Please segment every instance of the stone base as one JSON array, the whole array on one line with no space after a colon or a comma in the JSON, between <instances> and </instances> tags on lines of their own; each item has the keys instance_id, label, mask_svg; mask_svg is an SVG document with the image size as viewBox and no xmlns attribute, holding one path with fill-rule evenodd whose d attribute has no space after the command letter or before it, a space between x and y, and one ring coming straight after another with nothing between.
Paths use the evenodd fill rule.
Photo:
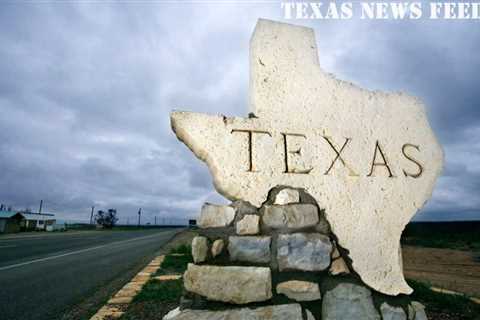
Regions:
<instances>
[{"instance_id":1,"label":"stone base","mask_svg":"<svg viewBox=\"0 0 480 320\"><path fill-rule=\"evenodd\" d=\"M245 319L252 320L303 320L302 309L299 304L284 304L286 305L281 305L261 307L253 309L254 308L246 308L232 309L219 311L197 310L186 309L181 311L177 309L166 315L163 320L247 320Z\"/></svg>"},{"instance_id":2,"label":"stone base","mask_svg":"<svg viewBox=\"0 0 480 320\"><path fill-rule=\"evenodd\" d=\"M345 286L340 286L331 295L327 295L322 305L322 313L315 316L309 309L304 308L299 304L289 304L275 305L253 308L235 308L224 310L215 310L187 309L181 310L177 308L168 313L162 320L241 320L245 319L252 320L313 320L317 319L328 320L378 320L427 320L423 305L417 302L413 302L409 304L407 313L401 306L392 306L386 302L382 303L379 309L375 308L369 290L361 287L353 287L348 284Z\"/></svg>"},{"instance_id":3,"label":"stone base","mask_svg":"<svg viewBox=\"0 0 480 320\"><path fill-rule=\"evenodd\" d=\"M166 316L165 320L197 319L234 320L238 319L365 320L427 320L422 304L410 301L407 295L389 296L373 290L364 284L354 269L348 250L338 245L340 239L333 233L323 211L315 201L305 190L286 187L272 189L267 200L259 209L243 201L237 201L229 206L205 205L202 210L199 234L192 242L192 253L195 264L189 264L183 278L185 291L179 308ZM223 222L215 225L216 220Z\"/></svg>"},{"instance_id":4,"label":"stone base","mask_svg":"<svg viewBox=\"0 0 480 320\"><path fill-rule=\"evenodd\" d=\"M339 279L331 278L324 280L319 292L315 295L310 293L305 300L306 294L285 295L285 290L277 286L276 295L261 306L250 304L242 308L234 305L210 301L199 295L190 295L190 299L185 299L188 303L182 303L180 307L164 318L164 320L205 319L213 319L217 320L227 319L231 320L240 319L273 319L334 320L427 320L424 306L417 302L411 301L407 296L393 297L388 297L377 292L373 292L368 288L350 277ZM297 292L299 286L294 286ZM250 295L247 291L243 295Z\"/></svg>"}]
</instances>

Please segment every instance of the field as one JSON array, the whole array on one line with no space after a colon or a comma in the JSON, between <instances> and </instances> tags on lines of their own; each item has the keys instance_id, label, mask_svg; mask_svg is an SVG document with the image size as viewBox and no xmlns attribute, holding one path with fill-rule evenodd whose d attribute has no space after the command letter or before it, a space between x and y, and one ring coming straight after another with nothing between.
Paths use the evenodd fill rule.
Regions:
<instances>
[{"instance_id":1,"label":"field","mask_svg":"<svg viewBox=\"0 0 480 320\"><path fill-rule=\"evenodd\" d=\"M456 249L480 253L480 221L462 221L460 222L422 222L410 223L406 228L402 236L402 245L408 245L436 248L441 248Z\"/></svg>"},{"instance_id":2,"label":"field","mask_svg":"<svg viewBox=\"0 0 480 320\"><path fill-rule=\"evenodd\" d=\"M449 223L413 223L408 226L403 235L402 242L405 277L429 283L433 286L460 292L472 296L480 298L480 222L451 222Z\"/></svg>"}]
</instances>

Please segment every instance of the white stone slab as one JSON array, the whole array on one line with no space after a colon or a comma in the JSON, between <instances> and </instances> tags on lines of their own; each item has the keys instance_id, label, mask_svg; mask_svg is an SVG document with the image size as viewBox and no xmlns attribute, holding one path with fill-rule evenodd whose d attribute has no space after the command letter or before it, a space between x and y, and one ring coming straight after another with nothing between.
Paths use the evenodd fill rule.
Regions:
<instances>
[{"instance_id":1,"label":"white stone slab","mask_svg":"<svg viewBox=\"0 0 480 320\"><path fill-rule=\"evenodd\" d=\"M200 263L205 261L207 257L208 253L208 239L205 237L201 236L197 236L193 238L192 243L192 256L195 263Z\"/></svg>"},{"instance_id":2,"label":"white stone slab","mask_svg":"<svg viewBox=\"0 0 480 320\"><path fill-rule=\"evenodd\" d=\"M174 319L181 314L180 306L170 311L164 316L162 320L170 320Z\"/></svg>"},{"instance_id":3,"label":"white stone slab","mask_svg":"<svg viewBox=\"0 0 480 320\"><path fill-rule=\"evenodd\" d=\"M322 304L322 320L380 320L381 318L378 312L375 308L370 290L362 286L349 283L340 283L334 288L325 293Z\"/></svg>"},{"instance_id":4,"label":"white stone slab","mask_svg":"<svg viewBox=\"0 0 480 320\"><path fill-rule=\"evenodd\" d=\"M260 219L258 215L245 215L241 220L236 223L236 233L239 235L254 235L259 233L260 231Z\"/></svg>"},{"instance_id":5,"label":"white stone slab","mask_svg":"<svg viewBox=\"0 0 480 320\"><path fill-rule=\"evenodd\" d=\"M296 203L300 202L300 198L299 191L295 189L287 188L283 188L275 197L275 199L274 204L281 205L283 205L292 203Z\"/></svg>"},{"instance_id":6,"label":"white stone slab","mask_svg":"<svg viewBox=\"0 0 480 320\"><path fill-rule=\"evenodd\" d=\"M174 317L163 318L163 320L303 320L301 305L297 304L285 304L283 305L275 305L260 307L254 309L250 308L232 309L216 311L204 310L195 310L187 309L173 313ZM309 320L314 318L310 315Z\"/></svg>"},{"instance_id":7,"label":"white stone slab","mask_svg":"<svg viewBox=\"0 0 480 320\"><path fill-rule=\"evenodd\" d=\"M319 221L318 208L311 204L291 204L289 205L265 205L262 219L264 225L270 228L277 229L287 228L292 229L298 229L315 226Z\"/></svg>"},{"instance_id":8,"label":"white stone slab","mask_svg":"<svg viewBox=\"0 0 480 320\"><path fill-rule=\"evenodd\" d=\"M271 242L271 237L267 236L230 236L228 242L228 249L231 261L240 261L256 263L269 263L271 258L271 252L270 248Z\"/></svg>"},{"instance_id":9,"label":"white stone slab","mask_svg":"<svg viewBox=\"0 0 480 320\"><path fill-rule=\"evenodd\" d=\"M213 242L211 250L212 256L215 257L222 253L222 252L224 248L224 242L222 239L218 239Z\"/></svg>"},{"instance_id":10,"label":"white stone slab","mask_svg":"<svg viewBox=\"0 0 480 320\"><path fill-rule=\"evenodd\" d=\"M289 270L316 271L321 271L329 267L331 261L330 256L332 249L332 245L329 238L327 236L317 233L294 233L292 234L279 234L277 241L277 258L278 266L280 271Z\"/></svg>"},{"instance_id":11,"label":"white stone slab","mask_svg":"<svg viewBox=\"0 0 480 320\"><path fill-rule=\"evenodd\" d=\"M235 209L229 206L225 205L218 205L207 203L205 203L202 207L200 216L198 224L200 228L207 228L226 227L232 224L235 217Z\"/></svg>"},{"instance_id":12,"label":"white stone slab","mask_svg":"<svg viewBox=\"0 0 480 320\"><path fill-rule=\"evenodd\" d=\"M184 286L187 291L193 292L203 296L210 300L236 304L244 304L269 300L272 296L271 279L271 269L263 267L252 267L230 266L223 267L219 266L201 266L189 264L187 270L184 275Z\"/></svg>"},{"instance_id":13,"label":"white stone slab","mask_svg":"<svg viewBox=\"0 0 480 320\"><path fill-rule=\"evenodd\" d=\"M306 189L326 211L326 216L341 246L348 250L355 270L366 284L385 294L394 295L413 291L404 280L399 250L400 235L405 226L430 197L443 163L443 152L429 125L423 104L417 99L402 93L371 92L344 81L338 80L320 69L315 39L312 29L264 20L259 20L250 43L250 108L256 117L238 118L175 111L171 115L172 127L176 134L199 158L207 163L218 191L231 200L242 199L258 207L266 200L269 190L280 185Z\"/></svg>"},{"instance_id":14,"label":"white stone slab","mask_svg":"<svg viewBox=\"0 0 480 320\"><path fill-rule=\"evenodd\" d=\"M298 301L312 301L321 299L321 295L318 283L315 283L306 281L293 280L289 281L283 282L277 285L276 290L278 294L284 294L289 298Z\"/></svg>"}]
</instances>

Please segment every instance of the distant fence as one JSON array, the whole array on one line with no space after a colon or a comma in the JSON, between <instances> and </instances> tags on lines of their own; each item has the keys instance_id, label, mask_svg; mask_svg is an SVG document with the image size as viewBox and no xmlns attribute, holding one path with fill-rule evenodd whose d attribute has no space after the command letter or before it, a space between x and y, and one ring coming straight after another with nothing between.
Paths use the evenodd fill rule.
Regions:
<instances>
[{"instance_id":1,"label":"distant fence","mask_svg":"<svg viewBox=\"0 0 480 320\"><path fill-rule=\"evenodd\" d=\"M142 217L140 223L141 226L188 226L190 218L163 217L157 217L155 220L155 217L148 216ZM117 225L128 226L138 226L138 217L122 217L120 216L118 222L117 220Z\"/></svg>"},{"instance_id":2,"label":"distant fence","mask_svg":"<svg viewBox=\"0 0 480 320\"><path fill-rule=\"evenodd\" d=\"M142 215L140 222L140 226L150 227L151 226L189 226L189 223L192 218L162 217L157 216L157 218L150 216L145 215L145 216ZM66 224L69 229L84 229L95 228L95 224L90 224L86 221L66 220L62 220L58 219L57 222L59 224ZM138 216L129 216L127 217L119 215L118 220L116 224L118 226L138 226Z\"/></svg>"}]
</instances>

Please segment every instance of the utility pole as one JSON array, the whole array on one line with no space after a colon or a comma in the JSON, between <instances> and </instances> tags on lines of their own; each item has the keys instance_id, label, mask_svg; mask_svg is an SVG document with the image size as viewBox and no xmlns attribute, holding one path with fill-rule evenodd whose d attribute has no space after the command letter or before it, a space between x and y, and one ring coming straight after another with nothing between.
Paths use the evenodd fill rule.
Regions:
<instances>
[{"instance_id":1,"label":"utility pole","mask_svg":"<svg viewBox=\"0 0 480 320\"><path fill-rule=\"evenodd\" d=\"M157 225L157 216L155 216L155 225Z\"/></svg>"},{"instance_id":2,"label":"utility pole","mask_svg":"<svg viewBox=\"0 0 480 320\"><path fill-rule=\"evenodd\" d=\"M141 212L142 208L139 208L138 215L138 226L140 226L141 220Z\"/></svg>"},{"instance_id":3,"label":"utility pole","mask_svg":"<svg viewBox=\"0 0 480 320\"><path fill-rule=\"evenodd\" d=\"M43 213L42 212L43 200L41 200L40 203L39 210L39 214Z\"/></svg>"},{"instance_id":4,"label":"utility pole","mask_svg":"<svg viewBox=\"0 0 480 320\"><path fill-rule=\"evenodd\" d=\"M95 207L93 205L91 208L90 224L90 225L93 224L93 215Z\"/></svg>"}]
</instances>

